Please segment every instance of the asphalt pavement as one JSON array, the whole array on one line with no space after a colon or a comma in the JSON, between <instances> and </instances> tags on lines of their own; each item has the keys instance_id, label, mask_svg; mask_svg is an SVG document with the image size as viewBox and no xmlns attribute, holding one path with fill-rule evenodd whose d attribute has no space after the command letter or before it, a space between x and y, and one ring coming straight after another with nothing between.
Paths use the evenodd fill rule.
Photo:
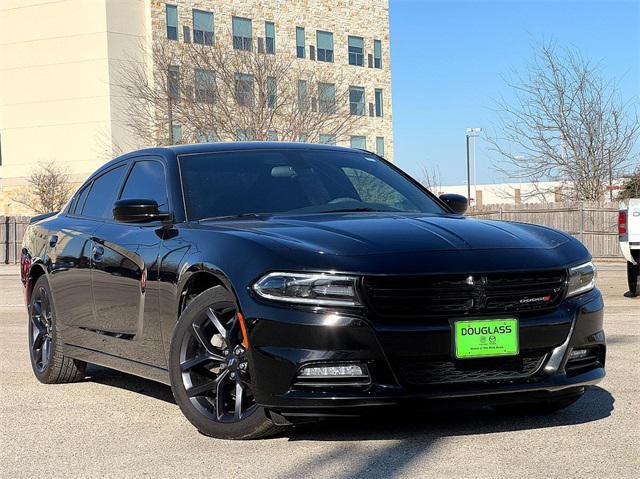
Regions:
<instances>
[{"instance_id":1,"label":"asphalt pavement","mask_svg":"<svg viewBox=\"0 0 640 479\"><path fill-rule=\"evenodd\" d=\"M628 299L621 297L626 289L624 263L602 265L599 282L606 299L605 324L608 342L607 377L570 408L549 416L505 416L488 409L460 409L399 416L387 413L370 419L332 422L295 429L275 438L248 442L215 440L201 435L184 419L174 401L169 387L100 367L91 367L84 382L65 385L41 385L32 374L27 351L27 319L16 267L0 267L0 478L35 477L112 477L313 478L390 477L417 478L517 477L536 478L640 478L640 298Z\"/></svg>"}]
</instances>

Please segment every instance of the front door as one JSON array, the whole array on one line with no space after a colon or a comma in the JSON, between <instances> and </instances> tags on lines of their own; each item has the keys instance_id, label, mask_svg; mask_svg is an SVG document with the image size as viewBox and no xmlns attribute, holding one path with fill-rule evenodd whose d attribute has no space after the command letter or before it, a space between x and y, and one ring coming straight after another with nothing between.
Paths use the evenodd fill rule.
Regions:
<instances>
[{"instance_id":1,"label":"front door","mask_svg":"<svg viewBox=\"0 0 640 479\"><path fill-rule=\"evenodd\" d=\"M158 222L142 224L116 223L113 219L102 224L93 234L92 269L91 277L94 305L95 329L102 337L101 349L114 355L157 367L166 367L158 309L158 258L162 241L162 225ZM134 161L118 199L154 199L162 211L168 208L163 162L150 158L144 158Z\"/></svg>"}]
</instances>

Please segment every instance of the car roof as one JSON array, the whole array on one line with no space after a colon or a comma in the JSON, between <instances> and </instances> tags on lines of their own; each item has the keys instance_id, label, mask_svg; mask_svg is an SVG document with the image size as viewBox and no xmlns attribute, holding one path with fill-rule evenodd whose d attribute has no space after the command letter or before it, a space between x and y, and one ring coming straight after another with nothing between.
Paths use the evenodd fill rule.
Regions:
<instances>
[{"instance_id":1,"label":"car roof","mask_svg":"<svg viewBox=\"0 0 640 479\"><path fill-rule=\"evenodd\" d=\"M111 167L112 165L131 158L146 155L153 155L167 157L173 157L181 155L213 152L222 151L247 150L268 149L289 149L359 151L366 151L342 146L295 142L275 142L247 141L245 142L222 142L202 143L178 145L145 148L129 152L107 162L90 176L93 177L97 174Z\"/></svg>"}]
</instances>

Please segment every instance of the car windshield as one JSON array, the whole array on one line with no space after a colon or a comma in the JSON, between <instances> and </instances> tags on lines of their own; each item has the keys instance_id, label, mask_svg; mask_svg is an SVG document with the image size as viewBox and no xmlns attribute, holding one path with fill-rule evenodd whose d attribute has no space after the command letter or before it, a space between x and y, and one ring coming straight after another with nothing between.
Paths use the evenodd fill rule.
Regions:
<instances>
[{"instance_id":1,"label":"car windshield","mask_svg":"<svg viewBox=\"0 0 640 479\"><path fill-rule=\"evenodd\" d=\"M440 214L446 212L436 201L407 179L371 154L337 150L305 149L255 149L250 150L184 155L179 158L185 203L189 220L211 218L252 216L258 214L302 214L311 213L387 211L395 212Z\"/></svg>"}]
</instances>

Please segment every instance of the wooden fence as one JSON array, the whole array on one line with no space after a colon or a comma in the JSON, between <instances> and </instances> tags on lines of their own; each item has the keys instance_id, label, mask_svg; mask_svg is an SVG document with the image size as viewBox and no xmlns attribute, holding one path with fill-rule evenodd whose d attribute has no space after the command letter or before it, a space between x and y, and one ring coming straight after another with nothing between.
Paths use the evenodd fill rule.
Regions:
<instances>
[{"instance_id":1,"label":"wooden fence","mask_svg":"<svg viewBox=\"0 0 640 479\"><path fill-rule=\"evenodd\" d=\"M22 240L25 230L29 223L29 216L0 216L0 263L6 264L15 263L19 263Z\"/></svg>"},{"instance_id":2,"label":"wooden fence","mask_svg":"<svg viewBox=\"0 0 640 479\"><path fill-rule=\"evenodd\" d=\"M618 213L618 205L614 203L601 204L597 203L586 203L566 204L553 203L549 204L501 205L490 205L475 209L467 213L470 216L488 219L524 222L552 227L567 232L581 241L591 252L594 257L603 258L621 257L618 241L617 227Z\"/></svg>"},{"instance_id":3,"label":"wooden fence","mask_svg":"<svg viewBox=\"0 0 640 479\"><path fill-rule=\"evenodd\" d=\"M468 211L467 216L489 219L512 221L544 225L565 231L582 241L591 252L594 257L605 258L621 257L618 244L617 227L618 204L604 204L587 203L569 204L555 204L499 205L490 205ZM29 216L0 216L0 263L18 263L20 259L20 251L23 234L29 222Z\"/></svg>"}]
</instances>

